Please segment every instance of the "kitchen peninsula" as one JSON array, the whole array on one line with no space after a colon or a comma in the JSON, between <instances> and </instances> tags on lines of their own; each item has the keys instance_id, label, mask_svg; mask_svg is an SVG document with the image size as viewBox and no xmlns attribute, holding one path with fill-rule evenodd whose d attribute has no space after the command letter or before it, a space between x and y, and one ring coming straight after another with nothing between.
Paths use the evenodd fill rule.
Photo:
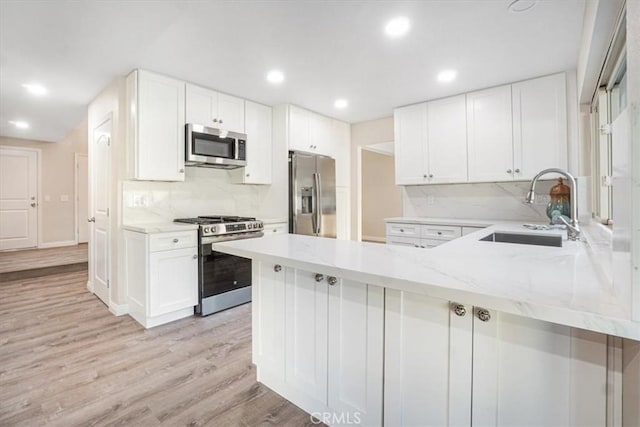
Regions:
<instances>
[{"instance_id":1,"label":"kitchen peninsula","mask_svg":"<svg viewBox=\"0 0 640 427\"><path fill-rule=\"evenodd\" d=\"M519 223L498 223L428 251L397 246L288 235L216 245L216 250L253 259L253 359L258 371L258 380L310 413L357 413L364 425L468 425L473 417L473 425L604 425L608 399L614 392L607 387L607 335L640 340L640 324L631 320L629 290L613 287L606 264L602 266L596 229L587 228L584 241L569 241L563 234L562 247L554 247L481 241L494 232L557 235L557 231L531 232ZM322 420L331 425L341 425L340 420Z\"/></svg>"}]
</instances>

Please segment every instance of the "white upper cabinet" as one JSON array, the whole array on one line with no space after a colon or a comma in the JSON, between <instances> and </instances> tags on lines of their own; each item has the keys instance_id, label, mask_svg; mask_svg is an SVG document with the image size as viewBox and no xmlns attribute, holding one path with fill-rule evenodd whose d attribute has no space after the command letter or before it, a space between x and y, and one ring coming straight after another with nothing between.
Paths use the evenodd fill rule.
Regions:
<instances>
[{"instance_id":1,"label":"white upper cabinet","mask_svg":"<svg viewBox=\"0 0 640 427\"><path fill-rule=\"evenodd\" d=\"M334 157L332 138L332 120L326 117L303 109L292 105L289 108L289 150L301 151L319 154Z\"/></svg>"},{"instance_id":2,"label":"white upper cabinet","mask_svg":"<svg viewBox=\"0 0 640 427\"><path fill-rule=\"evenodd\" d=\"M336 160L336 187L350 187L350 161L351 157L350 134L350 124L336 120L332 120L332 131L331 142L333 145L332 152L334 153Z\"/></svg>"},{"instance_id":3,"label":"white upper cabinet","mask_svg":"<svg viewBox=\"0 0 640 427\"><path fill-rule=\"evenodd\" d=\"M513 146L512 123L511 94L511 84L467 94L467 121L469 181L473 182L513 180Z\"/></svg>"},{"instance_id":4,"label":"white upper cabinet","mask_svg":"<svg viewBox=\"0 0 640 427\"><path fill-rule=\"evenodd\" d=\"M403 185L420 184L424 184L428 183L428 177L426 160L427 140L427 103L420 104L397 108L394 113L395 151L395 164L396 184Z\"/></svg>"},{"instance_id":5,"label":"white upper cabinet","mask_svg":"<svg viewBox=\"0 0 640 427\"><path fill-rule=\"evenodd\" d=\"M133 179L167 181L184 181L185 121L185 82L142 70L136 70L127 77L127 93L129 112L127 128L129 176Z\"/></svg>"},{"instance_id":6,"label":"white upper cabinet","mask_svg":"<svg viewBox=\"0 0 640 427\"><path fill-rule=\"evenodd\" d=\"M224 94L187 83L186 86L186 122L215 128L219 128L235 132L245 133L245 102L243 99Z\"/></svg>"},{"instance_id":7,"label":"white upper cabinet","mask_svg":"<svg viewBox=\"0 0 640 427\"><path fill-rule=\"evenodd\" d=\"M565 73L561 73L513 84L512 88L513 104L514 165L515 179L530 179L543 169L554 167L559 168L567 168L567 116L566 83Z\"/></svg>"},{"instance_id":8,"label":"white upper cabinet","mask_svg":"<svg viewBox=\"0 0 640 427\"><path fill-rule=\"evenodd\" d=\"M467 145L466 122L466 99L464 95L460 95L427 103L427 154L429 183L451 183L467 181Z\"/></svg>"},{"instance_id":9,"label":"white upper cabinet","mask_svg":"<svg viewBox=\"0 0 640 427\"><path fill-rule=\"evenodd\" d=\"M235 183L249 184L271 184L272 180L272 108L267 106L249 101L245 101L245 112L247 143L247 166L243 168L238 168L230 171L230 175Z\"/></svg>"}]
</instances>

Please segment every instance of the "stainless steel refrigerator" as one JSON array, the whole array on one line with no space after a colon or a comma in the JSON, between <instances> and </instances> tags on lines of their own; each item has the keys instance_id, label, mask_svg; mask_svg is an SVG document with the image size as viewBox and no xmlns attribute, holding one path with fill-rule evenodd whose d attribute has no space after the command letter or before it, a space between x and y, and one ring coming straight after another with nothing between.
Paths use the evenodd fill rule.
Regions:
<instances>
[{"instance_id":1,"label":"stainless steel refrigerator","mask_svg":"<svg viewBox=\"0 0 640 427\"><path fill-rule=\"evenodd\" d=\"M291 151L289 155L289 233L336 238L336 191L335 160L330 157L299 152Z\"/></svg>"}]
</instances>

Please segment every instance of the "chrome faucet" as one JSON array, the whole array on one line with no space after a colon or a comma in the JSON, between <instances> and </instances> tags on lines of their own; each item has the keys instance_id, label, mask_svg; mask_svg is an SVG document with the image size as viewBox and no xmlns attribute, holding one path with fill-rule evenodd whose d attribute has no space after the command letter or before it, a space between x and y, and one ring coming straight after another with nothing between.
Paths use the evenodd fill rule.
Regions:
<instances>
[{"instance_id":1,"label":"chrome faucet","mask_svg":"<svg viewBox=\"0 0 640 427\"><path fill-rule=\"evenodd\" d=\"M563 215L557 217L566 225L568 237L569 240L580 240L580 236L581 232L578 220L578 214L577 185L575 177L567 171L556 168L550 168L541 171L532 179L530 189L526 197L526 201L531 204L535 201L535 187L540 177L549 173L556 173L565 176L571 183L570 192L571 218L568 222Z\"/></svg>"}]
</instances>

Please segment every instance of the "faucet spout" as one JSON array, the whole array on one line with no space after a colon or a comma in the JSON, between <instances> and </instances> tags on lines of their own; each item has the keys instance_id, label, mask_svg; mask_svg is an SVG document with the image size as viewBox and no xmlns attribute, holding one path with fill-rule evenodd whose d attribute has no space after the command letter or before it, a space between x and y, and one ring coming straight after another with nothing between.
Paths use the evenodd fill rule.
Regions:
<instances>
[{"instance_id":1,"label":"faucet spout","mask_svg":"<svg viewBox=\"0 0 640 427\"><path fill-rule=\"evenodd\" d=\"M529 192L526 197L526 201L529 203L533 203L535 199L535 188L539 179L543 176L550 173L554 173L562 175L568 179L571 185L570 190L571 216L570 221L566 221L564 218L560 217L561 221L567 226L567 232L569 240L580 240L580 234L581 232L578 220L578 216L577 183L575 177L566 170L555 168L550 168L541 171L532 179Z\"/></svg>"}]
</instances>

